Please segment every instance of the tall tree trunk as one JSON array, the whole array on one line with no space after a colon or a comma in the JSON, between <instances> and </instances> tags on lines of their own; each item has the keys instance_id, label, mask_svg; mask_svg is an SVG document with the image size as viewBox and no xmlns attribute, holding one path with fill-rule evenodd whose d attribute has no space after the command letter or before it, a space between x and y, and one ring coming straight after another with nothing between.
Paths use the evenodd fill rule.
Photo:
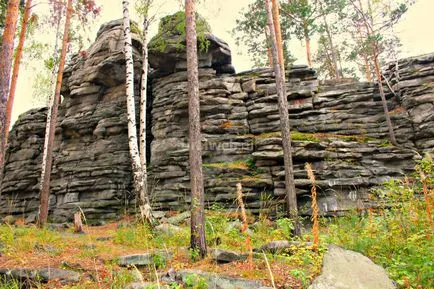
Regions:
<instances>
[{"instance_id":1,"label":"tall tree trunk","mask_svg":"<svg viewBox=\"0 0 434 289\"><path fill-rule=\"evenodd\" d=\"M378 44L377 40L371 36L375 33L372 29L372 18L371 4L368 0L368 9L369 13L368 17L366 17L362 4L361 0L358 0L359 4L360 11L367 34L367 38L371 45L372 51L372 56L374 64L374 71L376 76L380 94L382 104L386 122L388 128L389 136L390 140L393 145L398 146L394 132L392 123L390 117L386 99L382 82L382 77L378 59L379 57L379 53Z\"/></svg>"},{"instance_id":2,"label":"tall tree trunk","mask_svg":"<svg viewBox=\"0 0 434 289\"><path fill-rule=\"evenodd\" d=\"M285 76L278 63L278 50L276 36L274 31L274 27L272 13L272 4L270 0L266 0L267 20L271 41L274 67L278 100L279 111L281 126L282 143L284 155L285 182L287 205L288 214L293 221L294 225L294 234L301 237L301 225L298 219L298 214L297 201L294 181L291 142L290 128L287 97L286 93Z\"/></svg>"},{"instance_id":3,"label":"tall tree trunk","mask_svg":"<svg viewBox=\"0 0 434 289\"><path fill-rule=\"evenodd\" d=\"M70 23L73 11L72 4L72 0L68 0L67 5L65 24L61 52L54 97L51 97L49 110L47 113L47 122L45 136L43 159L42 165L40 187L40 197L39 220L39 226L43 226L47 223L49 204L49 194L52 163L52 151L54 146L55 134L55 128L57 120L58 108L60 101L60 93L67 52L67 48L69 40Z\"/></svg>"},{"instance_id":4,"label":"tall tree trunk","mask_svg":"<svg viewBox=\"0 0 434 289\"><path fill-rule=\"evenodd\" d=\"M390 140L393 145L398 146L390 117L384 90L382 82L382 77L379 65L378 58L378 50L375 44L373 44L374 48L374 64L375 72L379 89L382 104L388 130Z\"/></svg>"},{"instance_id":5,"label":"tall tree trunk","mask_svg":"<svg viewBox=\"0 0 434 289\"><path fill-rule=\"evenodd\" d=\"M134 70L130 24L129 12L128 8L129 4L128 0L123 0L123 19L124 41L124 48L126 63L126 88L127 110L128 130L129 148L132 165L134 189L139 200L139 208L142 216L152 228L154 223L152 211L144 182L144 175L140 157L137 134L136 115L134 92Z\"/></svg>"},{"instance_id":6,"label":"tall tree trunk","mask_svg":"<svg viewBox=\"0 0 434 289\"><path fill-rule=\"evenodd\" d=\"M280 24L279 5L278 0L272 0L273 10L272 9L273 14L274 30L276 35L278 52L278 59L281 67L283 75L285 70L284 61L284 57L282 41L281 25Z\"/></svg>"},{"instance_id":7,"label":"tall tree trunk","mask_svg":"<svg viewBox=\"0 0 434 289\"><path fill-rule=\"evenodd\" d=\"M146 145L146 132L147 128L146 124L147 120L147 91L148 69L148 38L148 15L150 0L145 3L146 7L146 12L144 16L143 22L143 26L142 61L142 70L141 87L140 110L140 126L139 130L140 134L139 136L140 150L140 160L142 168L143 176L143 191L148 192L147 172Z\"/></svg>"},{"instance_id":8,"label":"tall tree trunk","mask_svg":"<svg viewBox=\"0 0 434 289\"><path fill-rule=\"evenodd\" d=\"M368 82L372 82L372 78L371 69L368 56L364 53L363 52L363 56L365 71L365 75Z\"/></svg>"},{"instance_id":9,"label":"tall tree trunk","mask_svg":"<svg viewBox=\"0 0 434 289\"><path fill-rule=\"evenodd\" d=\"M264 30L266 31L264 31L267 43L267 54L268 62L271 69L273 66L273 62L271 50L270 45L270 40L269 40L270 38L268 34L267 29Z\"/></svg>"},{"instance_id":10,"label":"tall tree trunk","mask_svg":"<svg viewBox=\"0 0 434 289\"><path fill-rule=\"evenodd\" d=\"M333 64L335 72L335 77L336 79L340 79L341 77L341 73L338 66L338 63L336 55L336 51L334 45L333 40L328 24L326 16L326 15L323 11L323 17L324 25L329 43L331 52L330 51L332 62L333 60Z\"/></svg>"},{"instance_id":11,"label":"tall tree trunk","mask_svg":"<svg viewBox=\"0 0 434 289\"><path fill-rule=\"evenodd\" d=\"M304 32L305 42L306 50L307 60L309 67L312 67L312 57L311 52L310 39L309 32L307 24L304 24Z\"/></svg>"},{"instance_id":12,"label":"tall tree trunk","mask_svg":"<svg viewBox=\"0 0 434 289\"><path fill-rule=\"evenodd\" d=\"M21 58L23 52L23 48L26 36L28 21L29 21L31 8L32 0L27 0L22 20L21 30L20 33L18 45L14 61L13 70L10 88L8 101L7 102L6 114L5 129L5 148L8 140L8 135L10 126L13 107L15 95L19 72Z\"/></svg>"},{"instance_id":13,"label":"tall tree trunk","mask_svg":"<svg viewBox=\"0 0 434 289\"><path fill-rule=\"evenodd\" d=\"M189 157L190 171L191 193L191 249L198 250L201 257L205 257L207 253L207 249L205 237L204 224L204 191L202 167L202 151L201 134L200 111L199 85L198 78L198 65L197 44L195 8L196 4L196 0L185 0L186 31L187 53L188 92L189 103L188 107L189 113Z\"/></svg>"},{"instance_id":14,"label":"tall tree trunk","mask_svg":"<svg viewBox=\"0 0 434 289\"><path fill-rule=\"evenodd\" d=\"M5 150L6 128L5 121L6 123L6 109L8 97L11 70L14 48L14 41L17 23L19 6L20 0L9 0L7 8L5 24L0 55L0 185L3 177Z\"/></svg>"}]
</instances>

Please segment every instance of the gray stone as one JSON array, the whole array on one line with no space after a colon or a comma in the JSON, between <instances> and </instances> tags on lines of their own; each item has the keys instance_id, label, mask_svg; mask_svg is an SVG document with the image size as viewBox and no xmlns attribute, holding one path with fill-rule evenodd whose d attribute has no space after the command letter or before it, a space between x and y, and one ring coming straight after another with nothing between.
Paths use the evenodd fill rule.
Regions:
<instances>
[{"instance_id":1,"label":"gray stone","mask_svg":"<svg viewBox=\"0 0 434 289\"><path fill-rule=\"evenodd\" d=\"M118 265L121 266L144 266L157 265L157 266L161 265L160 262L166 262L171 259L171 253L166 251L155 251L155 252L140 254L136 254L121 256L118 259Z\"/></svg>"},{"instance_id":2,"label":"gray stone","mask_svg":"<svg viewBox=\"0 0 434 289\"><path fill-rule=\"evenodd\" d=\"M186 212L181 213L177 215L166 219L165 221L170 224L173 225L177 225L183 222L191 216L191 212L190 211L186 211Z\"/></svg>"},{"instance_id":3,"label":"gray stone","mask_svg":"<svg viewBox=\"0 0 434 289\"><path fill-rule=\"evenodd\" d=\"M126 286L125 289L154 289L158 288L163 289L170 289L170 287L166 285L162 285L157 283L147 282L133 282L135 283L131 283Z\"/></svg>"},{"instance_id":4,"label":"gray stone","mask_svg":"<svg viewBox=\"0 0 434 289\"><path fill-rule=\"evenodd\" d=\"M212 249L210 253L211 253L212 260L218 263L228 263L236 261L244 260L246 259L244 255L238 253L233 251L221 249L219 248L215 248L213 249Z\"/></svg>"},{"instance_id":5,"label":"gray stone","mask_svg":"<svg viewBox=\"0 0 434 289\"><path fill-rule=\"evenodd\" d=\"M168 234L173 234L182 231L182 228L179 227L168 223L164 223L159 225L154 228L157 232L158 231Z\"/></svg>"},{"instance_id":6,"label":"gray stone","mask_svg":"<svg viewBox=\"0 0 434 289\"><path fill-rule=\"evenodd\" d=\"M194 282L192 283L198 282L199 278L203 278L206 282L208 289L256 289L267 288L263 287L260 281L247 280L228 277L220 275L214 273L210 273L197 270L181 270L176 273L176 278L184 282L188 279Z\"/></svg>"},{"instance_id":7,"label":"gray stone","mask_svg":"<svg viewBox=\"0 0 434 289\"><path fill-rule=\"evenodd\" d=\"M18 281L21 285L25 287L38 282L45 283L55 280L59 280L61 284L71 284L79 282L80 278L80 274L73 271L54 268L43 268L39 269L0 269L0 276L4 276L6 279L10 279Z\"/></svg>"},{"instance_id":8,"label":"gray stone","mask_svg":"<svg viewBox=\"0 0 434 289\"><path fill-rule=\"evenodd\" d=\"M388 278L386 271L381 267L375 264L368 258L359 253L343 249L334 245L330 245L327 252L324 256L322 274L315 279L309 289L374 289L378 288L387 289L396 289L394 282Z\"/></svg>"}]
</instances>

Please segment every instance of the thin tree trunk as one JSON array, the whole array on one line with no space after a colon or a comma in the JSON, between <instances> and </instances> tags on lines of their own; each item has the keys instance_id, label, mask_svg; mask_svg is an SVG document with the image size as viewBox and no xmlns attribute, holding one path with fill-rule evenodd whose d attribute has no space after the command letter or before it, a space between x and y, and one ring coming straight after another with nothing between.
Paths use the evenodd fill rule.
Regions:
<instances>
[{"instance_id":1,"label":"thin tree trunk","mask_svg":"<svg viewBox=\"0 0 434 289\"><path fill-rule=\"evenodd\" d=\"M201 134L200 111L199 85L198 78L198 67L197 44L195 9L196 0L185 0L186 30L187 55L188 90L189 106L188 104L189 116L189 155L190 171L191 193L191 243L190 245L192 250L198 250L201 257L205 257L207 253L207 248L206 244L204 226L205 222L204 217L204 191L202 167L202 151Z\"/></svg>"},{"instance_id":2,"label":"thin tree trunk","mask_svg":"<svg viewBox=\"0 0 434 289\"><path fill-rule=\"evenodd\" d=\"M72 0L68 0L67 4L66 17L61 52L54 97L52 99L52 105L50 104L49 110L47 113L47 125L45 135L44 149L40 185L40 197L39 220L39 226L44 226L47 222L49 206L49 194L52 163L52 151L54 146L55 134L55 128L57 120L58 108L60 101L60 93L67 51L67 48L69 40L69 31L70 23L73 11L72 4Z\"/></svg>"},{"instance_id":3,"label":"thin tree trunk","mask_svg":"<svg viewBox=\"0 0 434 289\"><path fill-rule=\"evenodd\" d=\"M306 51L308 66L311 67L312 67L312 58L311 53L310 38L308 28L306 23L304 29L304 33L305 41Z\"/></svg>"},{"instance_id":4,"label":"thin tree trunk","mask_svg":"<svg viewBox=\"0 0 434 289\"><path fill-rule=\"evenodd\" d=\"M134 92L134 71L131 36L129 12L128 8L129 4L128 0L124 0L123 3L124 46L126 63L126 88L127 110L128 134L130 154L132 165L134 189L139 200L139 210L140 208L142 218L147 221L150 226L152 227L154 223L152 212L146 189L144 185L144 175L140 157L137 134L136 115Z\"/></svg>"},{"instance_id":5,"label":"thin tree trunk","mask_svg":"<svg viewBox=\"0 0 434 289\"><path fill-rule=\"evenodd\" d=\"M277 0L272 0L273 10L272 9L273 15L274 28L275 32L277 41L278 53L278 59L281 67L283 75L285 70L284 62L284 58L282 41L282 37L280 21L279 8L279 4Z\"/></svg>"},{"instance_id":6,"label":"thin tree trunk","mask_svg":"<svg viewBox=\"0 0 434 289\"><path fill-rule=\"evenodd\" d=\"M393 145L398 146L390 117L386 99L382 82L382 78L379 65L378 62L378 56L377 49L378 48L374 47L374 64L375 72L376 76L382 103L383 109L385 115L386 123L388 128L389 136L390 140ZM375 44L372 45L375 46Z\"/></svg>"},{"instance_id":7,"label":"thin tree trunk","mask_svg":"<svg viewBox=\"0 0 434 289\"><path fill-rule=\"evenodd\" d=\"M272 13L272 5L270 0L266 0L266 4L268 25L271 41L274 66L278 99L279 112L281 124L282 144L284 153L285 183L288 214L294 223L294 234L301 237L301 225L298 219L298 214L297 201L294 181L292 157L291 141L289 117L288 108L288 104L286 95L285 76L282 72L278 63L278 51L276 37L274 31L274 27Z\"/></svg>"},{"instance_id":8,"label":"thin tree trunk","mask_svg":"<svg viewBox=\"0 0 434 289\"><path fill-rule=\"evenodd\" d=\"M16 55L14 61L13 70L10 88L8 101L7 102L6 114L5 129L5 147L7 146L9 130L10 126L13 107L16 89L18 78L21 59L23 51L23 48L26 36L28 21L29 21L32 2L32 0L27 0L22 20L22 24L19 39L18 46L16 51Z\"/></svg>"},{"instance_id":9,"label":"thin tree trunk","mask_svg":"<svg viewBox=\"0 0 434 289\"><path fill-rule=\"evenodd\" d=\"M140 110L140 129L139 127L140 136L139 134L140 140L139 139L140 147L140 160L142 168L143 176L143 191L148 192L147 174L146 143L146 134L147 126L146 128L147 114L147 90L148 68L148 50L147 46L148 42L147 38L148 36L148 16L146 11L146 15L144 15L143 24L142 62L142 70L141 87ZM146 9L148 11L149 5ZM147 6L149 4L148 0Z\"/></svg>"},{"instance_id":10,"label":"thin tree trunk","mask_svg":"<svg viewBox=\"0 0 434 289\"><path fill-rule=\"evenodd\" d=\"M362 15L364 25L366 29L367 38L370 42L372 49L373 58L374 66L374 71L377 79L381 100L388 130L390 140L393 145L398 146L395 136L392 123L390 117L386 99L382 82L382 78L378 59L379 53L378 45L375 39L372 39L372 36L375 32L371 30L372 26L372 23L368 23L368 19L366 19L365 13L362 4L360 0L359 1L360 9L361 17ZM369 20L372 21L370 14L369 16ZM370 1L367 2L369 6L370 4ZM371 10L370 6L367 8Z\"/></svg>"},{"instance_id":11,"label":"thin tree trunk","mask_svg":"<svg viewBox=\"0 0 434 289\"><path fill-rule=\"evenodd\" d=\"M336 79L340 79L341 78L341 74L339 70L338 63L336 55L336 52L330 30L328 24L326 16L324 12L323 13L323 17L324 25L329 42L330 46L331 53L331 59L332 59L335 72L335 77Z\"/></svg>"},{"instance_id":12,"label":"thin tree trunk","mask_svg":"<svg viewBox=\"0 0 434 289\"><path fill-rule=\"evenodd\" d=\"M9 0L7 8L5 24L0 55L0 186L2 181L5 159L6 125L6 108L7 104L10 80L11 70L14 48L14 41L17 24L19 4L20 0Z\"/></svg>"},{"instance_id":13,"label":"thin tree trunk","mask_svg":"<svg viewBox=\"0 0 434 289\"><path fill-rule=\"evenodd\" d=\"M269 39L270 39L266 28L265 31L265 35L267 43L267 54L268 62L271 69L273 66L273 62L272 55L269 42L270 42Z\"/></svg>"}]
</instances>

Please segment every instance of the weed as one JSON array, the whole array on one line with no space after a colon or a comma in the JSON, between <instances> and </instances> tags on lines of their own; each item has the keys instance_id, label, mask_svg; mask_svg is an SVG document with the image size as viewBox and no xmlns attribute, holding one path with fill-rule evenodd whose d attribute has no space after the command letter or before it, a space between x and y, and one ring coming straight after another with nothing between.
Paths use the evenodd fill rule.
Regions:
<instances>
[{"instance_id":1,"label":"weed","mask_svg":"<svg viewBox=\"0 0 434 289\"><path fill-rule=\"evenodd\" d=\"M186 287L186 288L199 289L204 289L208 288L208 283L206 279L198 275L193 273L194 274L189 274L185 275L184 280L183 280Z\"/></svg>"},{"instance_id":2,"label":"weed","mask_svg":"<svg viewBox=\"0 0 434 289\"><path fill-rule=\"evenodd\" d=\"M422 182L421 178L415 178L413 183L403 180L392 180L386 183L382 189L374 191L371 197L379 204L380 208L367 214L360 216L354 213L344 217L332 220L327 227L326 242L337 244L349 249L360 252L369 257L376 263L384 267L392 279L396 281L401 288L406 288L406 284L410 283L415 288L434 288L434 281L432 269L434 265L434 252L432 248L432 238L433 230L427 215L425 201L422 197ZM433 180L432 161L426 158L418 164L419 170L422 166L425 171L425 182L432 184Z\"/></svg>"}]
</instances>

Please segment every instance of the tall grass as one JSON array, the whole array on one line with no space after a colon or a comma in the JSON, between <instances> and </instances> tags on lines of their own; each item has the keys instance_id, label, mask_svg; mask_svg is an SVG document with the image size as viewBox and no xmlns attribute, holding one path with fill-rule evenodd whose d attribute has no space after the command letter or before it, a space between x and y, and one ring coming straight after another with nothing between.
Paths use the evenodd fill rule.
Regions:
<instances>
[{"instance_id":1,"label":"tall grass","mask_svg":"<svg viewBox=\"0 0 434 289\"><path fill-rule=\"evenodd\" d=\"M433 161L428 157L423 160L417 165L415 174L410 179L398 180L391 180L385 184L383 188L375 191L371 197L378 204L378 208L365 215L351 214L345 217L334 219L328 224L325 238L327 243L334 243L349 249L360 252L369 257L376 263L384 267L392 279L396 281L401 288L434 288L434 261L432 216L429 215L431 206L429 198L424 197L424 193L432 189L434 179L433 174ZM421 178L421 170L424 174L424 178Z\"/></svg>"}]
</instances>

